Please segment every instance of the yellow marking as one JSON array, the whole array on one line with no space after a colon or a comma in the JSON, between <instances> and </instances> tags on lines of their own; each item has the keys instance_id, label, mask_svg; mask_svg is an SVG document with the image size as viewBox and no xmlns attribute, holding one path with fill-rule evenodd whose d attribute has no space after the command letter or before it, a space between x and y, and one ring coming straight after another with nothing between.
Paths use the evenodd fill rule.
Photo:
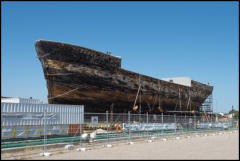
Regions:
<instances>
[{"instance_id":1,"label":"yellow marking","mask_svg":"<svg viewBox=\"0 0 240 161\"><path fill-rule=\"evenodd\" d=\"M156 108L161 112L163 112L162 108L159 106Z\"/></svg>"},{"instance_id":2,"label":"yellow marking","mask_svg":"<svg viewBox=\"0 0 240 161\"><path fill-rule=\"evenodd\" d=\"M13 130L13 137L15 137L16 127L16 125Z\"/></svg>"},{"instance_id":3,"label":"yellow marking","mask_svg":"<svg viewBox=\"0 0 240 161\"><path fill-rule=\"evenodd\" d=\"M61 135L63 135L63 124L61 127Z\"/></svg>"},{"instance_id":4,"label":"yellow marking","mask_svg":"<svg viewBox=\"0 0 240 161\"><path fill-rule=\"evenodd\" d=\"M27 137L29 137L29 126L27 126L27 131L26 129Z\"/></svg>"},{"instance_id":5,"label":"yellow marking","mask_svg":"<svg viewBox=\"0 0 240 161\"><path fill-rule=\"evenodd\" d=\"M42 125L40 125L39 135L41 138L42 126Z\"/></svg>"}]
</instances>

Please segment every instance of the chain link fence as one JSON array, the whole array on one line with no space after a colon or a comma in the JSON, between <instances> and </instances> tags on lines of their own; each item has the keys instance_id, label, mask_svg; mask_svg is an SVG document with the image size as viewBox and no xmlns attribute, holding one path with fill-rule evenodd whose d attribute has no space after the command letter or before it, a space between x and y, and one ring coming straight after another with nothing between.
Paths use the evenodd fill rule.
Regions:
<instances>
[{"instance_id":1,"label":"chain link fence","mask_svg":"<svg viewBox=\"0 0 240 161\"><path fill-rule=\"evenodd\" d=\"M219 131L237 129L239 123L238 119L228 119L221 121L214 117L202 116L195 116L197 115L190 116L182 114L182 115L145 114L119 113L108 113L110 112L102 113L70 113L70 117L75 117L75 115L83 115L85 119L79 118L79 123L69 124L49 124L46 120L52 118L47 118L47 113L43 111L40 125L15 125L1 126L1 150L3 158L7 158L18 157L23 158L30 155L48 155L49 153L62 152L75 149L82 150L86 148L91 148L95 146L111 146L112 144L127 143L131 143L138 140L146 140L166 138L168 136L176 136L200 133L216 132ZM1 117L3 117L3 113L1 113Z\"/></svg>"}]
</instances>

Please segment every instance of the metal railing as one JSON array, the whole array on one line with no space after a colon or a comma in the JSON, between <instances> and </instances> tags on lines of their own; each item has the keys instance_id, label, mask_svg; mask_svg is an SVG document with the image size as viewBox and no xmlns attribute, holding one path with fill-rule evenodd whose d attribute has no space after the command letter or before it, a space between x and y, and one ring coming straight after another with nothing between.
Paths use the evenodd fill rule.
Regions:
<instances>
[{"instance_id":1,"label":"metal railing","mask_svg":"<svg viewBox=\"0 0 240 161\"><path fill-rule=\"evenodd\" d=\"M118 143L130 143L136 140L150 140L153 138L163 138L167 136L172 136L185 134L213 132L238 128L238 119L230 119L223 121L219 121L213 117L202 116L172 115L143 114L119 113L111 113L108 112L104 113L84 113L84 121L79 120L79 124L46 124L43 117L40 125L17 125L1 126L1 149L3 158L14 157L20 157L39 154L40 153L46 154L49 152L60 152L67 151L71 149L82 148L86 148L96 146L107 146Z\"/></svg>"}]
</instances>

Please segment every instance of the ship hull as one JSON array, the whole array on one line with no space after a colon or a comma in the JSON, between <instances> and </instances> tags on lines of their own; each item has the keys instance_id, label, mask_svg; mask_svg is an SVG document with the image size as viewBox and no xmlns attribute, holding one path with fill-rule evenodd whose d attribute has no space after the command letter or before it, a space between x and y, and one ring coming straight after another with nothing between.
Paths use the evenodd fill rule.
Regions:
<instances>
[{"instance_id":1,"label":"ship hull","mask_svg":"<svg viewBox=\"0 0 240 161\"><path fill-rule=\"evenodd\" d=\"M48 101L52 104L73 104L78 105L80 104L85 106L85 112L103 112L110 111L118 113L124 113L128 111L146 113L144 112L155 113L174 111L199 111L199 108L206 98L212 93L213 87L191 80L191 87L168 82L122 69L121 66L121 59L93 50L82 47L61 43L41 40L36 42L35 46L40 62L41 60L45 78L47 82L48 94ZM140 108L136 111L133 110L134 101ZM160 104L161 111L157 108ZM141 86L140 91L138 94L139 86Z\"/></svg>"}]
</instances>

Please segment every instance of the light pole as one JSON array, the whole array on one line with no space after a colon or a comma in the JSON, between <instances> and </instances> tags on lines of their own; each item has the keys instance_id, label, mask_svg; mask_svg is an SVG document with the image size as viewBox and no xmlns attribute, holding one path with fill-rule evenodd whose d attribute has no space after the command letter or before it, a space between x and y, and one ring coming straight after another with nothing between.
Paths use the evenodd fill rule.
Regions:
<instances>
[{"instance_id":1,"label":"light pole","mask_svg":"<svg viewBox=\"0 0 240 161\"><path fill-rule=\"evenodd\" d=\"M233 121L234 117L234 113L233 109L234 111L234 106L232 104L232 129L234 126L234 119Z\"/></svg>"}]
</instances>

